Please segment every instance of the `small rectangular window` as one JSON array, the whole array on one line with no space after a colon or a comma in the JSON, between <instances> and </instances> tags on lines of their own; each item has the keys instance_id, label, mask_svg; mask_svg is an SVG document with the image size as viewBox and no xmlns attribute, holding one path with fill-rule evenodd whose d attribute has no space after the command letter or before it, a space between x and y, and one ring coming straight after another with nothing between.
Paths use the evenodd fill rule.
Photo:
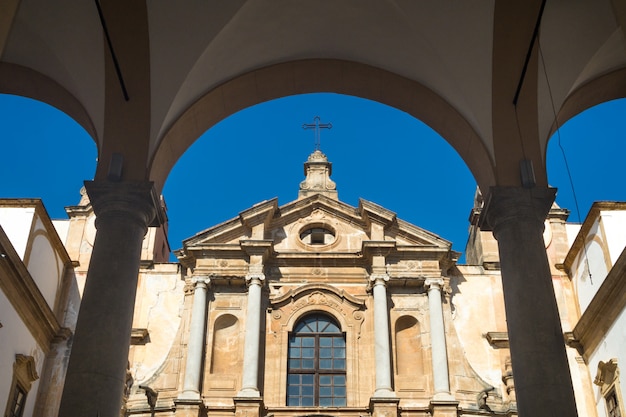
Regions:
<instances>
[{"instance_id":1,"label":"small rectangular window","mask_svg":"<svg viewBox=\"0 0 626 417\"><path fill-rule=\"evenodd\" d=\"M18 383L14 387L13 396L12 396L10 405L8 410L7 417L22 417L26 400L27 393Z\"/></svg>"},{"instance_id":2,"label":"small rectangular window","mask_svg":"<svg viewBox=\"0 0 626 417\"><path fill-rule=\"evenodd\" d=\"M607 406L608 413L608 417L621 417L621 414L619 404L615 390L614 388L609 394L605 397Z\"/></svg>"}]
</instances>

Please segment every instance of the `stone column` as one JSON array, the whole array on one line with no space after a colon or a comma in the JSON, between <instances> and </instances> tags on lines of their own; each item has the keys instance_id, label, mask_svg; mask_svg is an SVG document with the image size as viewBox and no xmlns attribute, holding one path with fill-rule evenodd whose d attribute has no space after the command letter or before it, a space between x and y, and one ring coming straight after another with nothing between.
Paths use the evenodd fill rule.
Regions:
<instances>
[{"instance_id":1,"label":"stone column","mask_svg":"<svg viewBox=\"0 0 626 417\"><path fill-rule=\"evenodd\" d=\"M442 278L427 278L424 284L428 291L430 326L431 350L433 372L434 400L449 400L453 399L450 393L449 376L447 353L445 329L442 304L442 289L444 282Z\"/></svg>"},{"instance_id":2,"label":"stone column","mask_svg":"<svg viewBox=\"0 0 626 417\"><path fill-rule=\"evenodd\" d=\"M244 354L242 382L242 388L237 397L260 397L258 386L259 357L261 314L261 290L265 277L263 273L251 273L246 276L248 288L247 317L246 317Z\"/></svg>"},{"instance_id":3,"label":"stone column","mask_svg":"<svg viewBox=\"0 0 626 417\"><path fill-rule=\"evenodd\" d=\"M200 387L205 340L205 336L207 309L207 294L210 278L206 277L193 277L192 281L195 285L189 336L187 348L187 358L183 388L183 392L179 395L179 399L188 400L200 400Z\"/></svg>"},{"instance_id":4,"label":"stone column","mask_svg":"<svg viewBox=\"0 0 626 417\"><path fill-rule=\"evenodd\" d=\"M555 196L556 189L547 188L492 187L484 208L480 229L492 231L498 243L513 373L515 377L515 391L519 416L572 417L577 415L574 393L566 355L563 335L547 256L543 239L544 222Z\"/></svg>"},{"instance_id":5,"label":"stone column","mask_svg":"<svg viewBox=\"0 0 626 417\"><path fill-rule=\"evenodd\" d=\"M369 280L373 283L374 309L375 352L376 370L376 385L374 397L396 397L392 389L391 380L390 344L389 343L389 321L387 301L386 283L389 279L388 274L372 274Z\"/></svg>"},{"instance_id":6,"label":"stone column","mask_svg":"<svg viewBox=\"0 0 626 417\"><path fill-rule=\"evenodd\" d=\"M59 412L59 417L81 417L85 416L118 417L120 412L127 365L142 242L148 226L156 214L155 196L151 182L85 182L86 188L96 215L96 226L97 230L74 337Z\"/></svg>"}]
</instances>

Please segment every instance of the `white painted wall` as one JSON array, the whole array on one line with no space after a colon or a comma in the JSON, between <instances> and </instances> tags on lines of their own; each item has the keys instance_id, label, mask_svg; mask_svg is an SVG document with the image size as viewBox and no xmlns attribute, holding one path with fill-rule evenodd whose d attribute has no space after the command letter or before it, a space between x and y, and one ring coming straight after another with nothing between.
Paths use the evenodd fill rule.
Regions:
<instances>
[{"instance_id":1,"label":"white painted wall","mask_svg":"<svg viewBox=\"0 0 626 417\"><path fill-rule=\"evenodd\" d=\"M590 241L586 246L586 251L581 251L574 262L575 268L574 272L579 306L581 313L585 311L608 274L605 255L601 245L596 241ZM591 271L591 276L588 275Z\"/></svg>"},{"instance_id":2,"label":"white painted wall","mask_svg":"<svg viewBox=\"0 0 626 417\"><path fill-rule=\"evenodd\" d=\"M56 297L60 286L64 268L62 260L52 244L49 232L55 233L55 230L47 231L41 219L36 217L34 231L30 238L30 250L27 263L25 264L31 276L35 282L50 308L54 311Z\"/></svg>"},{"instance_id":3,"label":"white painted wall","mask_svg":"<svg viewBox=\"0 0 626 417\"><path fill-rule=\"evenodd\" d=\"M58 219L54 219L56 220L52 220L53 225L61 241L65 244L66 241L68 236L69 231L70 221L67 219L62 220Z\"/></svg>"},{"instance_id":4,"label":"white painted wall","mask_svg":"<svg viewBox=\"0 0 626 417\"><path fill-rule=\"evenodd\" d=\"M0 207L0 224L4 230L7 236L10 240L14 248L23 261L27 245L35 212L35 207L20 208L18 207Z\"/></svg>"},{"instance_id":5,"label":"white painted wall","mask_svg":"<svg viewBox=\"0 0 626 417\"><path fill-rule=\"evenodd\" d=\"M566 223L565 227L568 241L568 245L571 247L581 228L581 224L577 223Z\"/></svg>"},{"instance_id":6,"label":"white painted wall","mask_svg":"<svg viewBox=\"0 0 626 417\"><path fill-rule=\"evenodd\" d=\"M611 266L615 263L626 246L626 211L620 211L602 211L601 216L603 224L603 228L606 235L606 243L607 243L610 255L610 260Z\"/></svg>"},{"instance_id":7,"label":"white painted wall","mask_svg":"<svg viewBox=\"0 0 626 417\"><path fill-rule=\"evenodd\" d=\"M599 361L606 362L613 358L617 358L619 368L623 373L626 368L626 349L623 348L626 346L626 311L622 311L608 331L596 350L589 356L589 370L592 378L595 377ZM599 386L594 385L594 396L596 399L596 406L599 417L607 417L605 401L601 394ZM626 385L622 379L620 387L622 398L626 398Z\"/></svg>"},{"instance_id":8,"label":"white painted wall","mask_svg":"<svg viewBox=\"0 0 626 417\"><path fill-rule=\"evenodd\" d=\"M601 215L594 222L588 233L585 237L585 250L580 250L573 263L571 272L575 285L577 300L582 314L585 311L595 294L606 277L608 273L607 260L602 246L605 239L601 225ZM588 274L591 273L591 278Z\"/></svg>"},{"instance_id":9,"label":"white painted wall","mask_svg":"<svg viewBox=\"0 0 626 417\"><path fill-rule=\"evenodd\" d=\"M38 345L26 326L9 301L3 292L0 292L0 316L3 326L0 330L0 410L5 411L11 387L13 371L13 365L15 362L15 355L20 354L31 356L35 359L37 374L41 377L43 364L45 356L42 350ZM32 416L40 380L36 380L33 384L27 398L24 416L28 417Z\"/></svg>"},{"instance_id":10,"label":"white painted wall","mask_svg":"<svg viewBox=\"0 0 626 417\"><path fill-rule=\"evenodd\" d=\"M571 272L575 285L577 298L581 313L583 313L595 295L600 286L604 281L609 271L626 246L626 210L603 210L598 215L585 238L586 245L585 250L581 250L577 255L573 263ZM567 229L570 245L574 240L575 236L570 235L576 230L580 229L579 224ZM591 277L588 276L591 271Z\"/></svg>"}]
</instances>

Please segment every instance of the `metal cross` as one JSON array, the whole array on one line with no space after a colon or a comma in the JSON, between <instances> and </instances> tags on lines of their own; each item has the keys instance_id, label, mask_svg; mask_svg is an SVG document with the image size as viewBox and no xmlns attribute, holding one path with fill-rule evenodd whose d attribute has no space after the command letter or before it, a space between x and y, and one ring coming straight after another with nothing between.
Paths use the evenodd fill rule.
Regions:
<instances>
[{"instance_id":1,"label":"metal cross","mask_svg":"<svg viewBox=\"0 0 626 417\"><path fill-rule=\"evenodd\" d=\"M314 123L310 124L305 123L301 127L306 130L311 129L315 129L315 150L320 150L320 129L332 129L332 123L323 123L325 124L320 123L320 117L315 115L314 119Z\"/></svg>"}]
</instances>

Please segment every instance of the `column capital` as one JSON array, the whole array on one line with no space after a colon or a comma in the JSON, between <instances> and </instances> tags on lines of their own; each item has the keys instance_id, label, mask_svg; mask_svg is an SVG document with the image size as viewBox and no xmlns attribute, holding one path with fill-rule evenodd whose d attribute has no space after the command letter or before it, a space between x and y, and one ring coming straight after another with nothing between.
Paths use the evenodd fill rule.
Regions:
<instances>
[{"instance_id":1,"label":"column capital","mask_svg":"<svg viewBox=\"0 0 626 417\"><path fill-rule=\"evenodd\" d=\"M441 278L427 278L424 282L424 287L428 289L428 290L435 289L442 290L444 286L444 279L440 277Z\"/></svg>"},{"instance_id":2,"label":"column capital","mask_svg":"<svg viewBox=\"0 0 626 417\"><path fill-rule=\"evenodd\" d=\"M256 272L252 273L253 272L246 274L245 278L246 284L247 286L256 285L262 286L264 281L265 281L265 274L261 272Z\"/></svg>"},{"instance_id":3,"label":"column capital","mask_svg":"<svg viewBox=\"0 0 626 417\"><path fill-rule=\"evenodd\" d=\"M389 281L390 277L387 273L371 273L369 277L370 282L372 282L374 286L375 285L380 284L385 285L385 283Z\"/></svg>"},{"instance_id":4,"label":"column capital","mask_svg":"<svg viewBox=\"0 0 626 417\"><path fill-rule=\"evenodd\" d=\"M85 187L91 204L96 215L96 228L99 220L108 217L121 217L138 222L142 227L155 226L163 223L165 217L155 190L153 182L149 181L136 182L130 181L113 182L109 181L84 181Z\"/></svg>"},{"instance_id":5,"label":"column capital","mask_svg":"<svg viewBox=\"0 0 626 417\"><path fill-rule=\"evenodd\" d=\"M370 291L376 286L381 285L386 288L388 282L390 278L388 274L384 273L373 273L369 275L368 281L367 290Z\"/></svg>"},{"instance_id":6,"label":"column capital","mask_svg":"<svg viewBox=\"0 0 626 417\"><path fill-rule=\"evenodd\" d=\"M505 187L495 186L490 188L489 193L486 199L479 221L480 228L484 231L493 231L496 238L499 229L506 224L523 222L527 224L534 224L538 227L543 227L545 220L555 198L556 192L556 188L544 187L527 188L519 187Z\"/></svg>"},{"instance_id":7,"label":"column capital","mask_svg":"<svg viewBox=\"0 0 626 417\"><path fill-rule=\"evenodd\" d=\"M190 281L192 285L196 288L208 288L211 282L211 277L209 276L193 276Z\"/></svg>"}]
</instances>

